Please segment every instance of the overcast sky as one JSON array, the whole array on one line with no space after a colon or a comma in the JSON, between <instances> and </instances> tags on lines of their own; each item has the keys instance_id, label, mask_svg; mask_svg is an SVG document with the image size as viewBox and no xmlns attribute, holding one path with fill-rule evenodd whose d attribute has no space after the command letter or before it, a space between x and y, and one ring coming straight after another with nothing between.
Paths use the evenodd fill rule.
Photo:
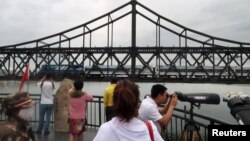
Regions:
<instances>
[{"instance_id":1,"label":"overcast sky","mask_svg":"<svg viewBox=\"0 0 250 141\"><path fill-rule=\"evenodd\" d=\"M91 20L106 13L131 0L0 0L0 46L5 45L10 45L40 38L63 31ZM201 32L218 37L239 41L250 42L250 0L138 0L138 1L161 15L166 17L182 25Z\"/></svg>"}]
</instances>

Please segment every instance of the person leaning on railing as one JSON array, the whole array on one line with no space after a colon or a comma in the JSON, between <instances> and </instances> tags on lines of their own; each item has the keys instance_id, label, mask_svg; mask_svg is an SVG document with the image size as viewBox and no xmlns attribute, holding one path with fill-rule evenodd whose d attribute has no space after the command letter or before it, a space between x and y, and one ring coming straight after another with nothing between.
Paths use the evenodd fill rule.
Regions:
<instances>
[{"instance_id":1,"label":"person leaning on railing","mask_svg":"<svg viewBox=\"0 0 250 141\"><path fill-rule=\"evenodd\" d=\"M69 106L68 110L69 116L69 131L70 135L69 137L69 141L75 141L73 140L77 139L77 141L83 141L84 136L83 131L85 130L86 118L87 114L86 107L86 103L89 101L93 101L93 96L86 92L82 91L84 84L85 83L81 80L77 80L74 82L74 86L75 87L71 88L70 93Z\"/></svg>"},{"instance_id":2,"label":"person leaning on railing","mask_svg":"<svg viewBox=\"0 0 250 141\"><path fill-rule=\"evenodd\" d=\"M171 120L174 110L175 106L177 105L178 99L176 95L173 95L169 100L169 95L167 92L167 88L164 86L160 84L156 84L152 86L151 91L151 95L145 98L141 103L139 110L139 118L144 121L147 120L152 120L153 122L157 122L165 131L165 128ZM163 136L164 139L167 140L167 134L164 132L162 132ZM159 111L158 106L159 105L163 105L161 104L165 104L164 108L160 109Z\"/></svg>"},{"instance_id":3,"label":"person leaning on railing","mask_svg":"<svg viewBox=\"0 0 250 141\"><path fill-rule=\"evenodd\" d=\"M132 82L128 80L124 80L117 84L114 91L113 99L113 103L114 117L109 121L102 124L98 131L98 132L93 141L117 141L121 140L136 141L148 141L152 140L157 141L163 141L155 125L151 122L146 122L150 124L146 124L141 120L137 118L138 114L138 109L140 100L139 97L139 90L137 85L136 85ZM153 128L147 128L147 125L151 126Z\"/></svg>"}]
</instances>

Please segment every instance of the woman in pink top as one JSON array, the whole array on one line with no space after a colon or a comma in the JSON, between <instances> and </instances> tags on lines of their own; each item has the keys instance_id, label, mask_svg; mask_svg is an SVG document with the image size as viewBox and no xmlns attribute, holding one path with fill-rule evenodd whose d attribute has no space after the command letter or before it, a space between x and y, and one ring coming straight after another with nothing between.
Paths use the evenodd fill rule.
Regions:
<instances>
[{"instance_id":1,"label":"woman in pink top","mask_svg":"<svg viewBox=\"0 0 250 141\"><path fill-rule=\"evenodd\" d=\"M74 86L73 91L72 89L70 93L69 108L69 127L70 137L70 141L74 141L75 137L79 138L78 139L78 141L83 141L83 133L85 125L86 115L86 105L87 101L91 101L93 100L93 96L88 94L88 93L82 91L83 85L83 81L79 80L77 80L74 82Z\"/></svg>"}]
</instances>

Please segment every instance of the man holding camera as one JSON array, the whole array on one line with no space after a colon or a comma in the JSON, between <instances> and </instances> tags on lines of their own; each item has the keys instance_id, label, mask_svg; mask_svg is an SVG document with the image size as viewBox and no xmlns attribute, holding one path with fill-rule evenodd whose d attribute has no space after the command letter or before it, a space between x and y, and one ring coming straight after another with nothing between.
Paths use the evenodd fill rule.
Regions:
<instances>
[{"instance_id":1,"label":"man holding camera","mask_svg":"<svg viewBox=\"0 0 250 141\"><path fill-rule=\"evenodd\" d=\"M144 121L148 120L152 120L154 122L158 122L161 127L163 127L167 126L171 119L175 106L177 105L178 99L176 95L170 96L167 92L167 88L164 86L160 84L156 84L152 86L151 91L151 95L145 98L142 102L139 109L139 118L143 120ZM158 105L163 105L161 104L165 104L165 105L162 109L158 109Z\"/></svg>"}]
</instances>

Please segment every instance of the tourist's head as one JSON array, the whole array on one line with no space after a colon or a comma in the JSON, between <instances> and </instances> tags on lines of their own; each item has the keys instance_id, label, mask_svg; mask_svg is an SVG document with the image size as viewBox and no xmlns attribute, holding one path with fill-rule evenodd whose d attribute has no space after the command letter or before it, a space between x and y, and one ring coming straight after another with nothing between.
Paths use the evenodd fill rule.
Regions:
<instances>
[{"instance_id":1,"label":"tourist's head","mask_svg":"<svg viewBox=\"0 0 250 141\"><path fill-rule=\"evenodd\" d=\"M28 92L16 92L18 93L11 94L7 96L4 100L1 105L1 109L0 113L5 112L7 116L17 116L25 120L29 120L31 117L33 113L33 108L32 108L35 102L32 100Z\"/></svg>"},{"instance_id":2,"label":"tourist's head","mask_svg":"<svg viewBox=\"0 0 250 141\"><path fill-rule=\"evenodd\" d=\"M75 90L82 90L82 89L84 85L83 81L81 80L77 80L74 82L74 86Z\"/></svg>"},{"instance_id":3,"label":"tourist's head","mask_svg":"<svg viewBox=\"0 0 250 141\"><path fill-rule=\"evenodd\" d=\"M158 84L156 84L152 86L151 91L151 97L154 99L159 99L159 103L158 104L166 103L167 102L168 92L167 94L167 89L164 85Z\"/></svg>"},{"instance_id":4,"label":"tourist's head","mask_svg":"<svg viewBox=\"0 0 250 141\"><path fill-rule=\"evenodd\" d=\"M46 73L45 78L48 79L52 79L53 77L51 72L47 72L49 73Z\"/></svg>"},{"instance_id":5,"label":"tourist's head","mask_svg":"<svg viewBox=\"0 0 250 141\"><path fill-rule=\"evenodd\" d=\"M117 83L117 78L116 77L112 77L110 80L110 83L113 84Z\"/></svg>"},{"instance_id":6,"label":"tourist's head","mask_svg":"<svg viewBox=\"0 0 250 141\"><path fill-rule=\"evenodd\" d=\"M118 83L114 91L113 100L114 106L113 104L114 109L114 112L115 116L116 116L123 121L127 122L134 117L136 117L138 114L138 108L140 100L139 97L140 95L139 91L138 86L133 83L134 82L127 80L125 80L120 83Z\"/></svg>"}]
</instances>

